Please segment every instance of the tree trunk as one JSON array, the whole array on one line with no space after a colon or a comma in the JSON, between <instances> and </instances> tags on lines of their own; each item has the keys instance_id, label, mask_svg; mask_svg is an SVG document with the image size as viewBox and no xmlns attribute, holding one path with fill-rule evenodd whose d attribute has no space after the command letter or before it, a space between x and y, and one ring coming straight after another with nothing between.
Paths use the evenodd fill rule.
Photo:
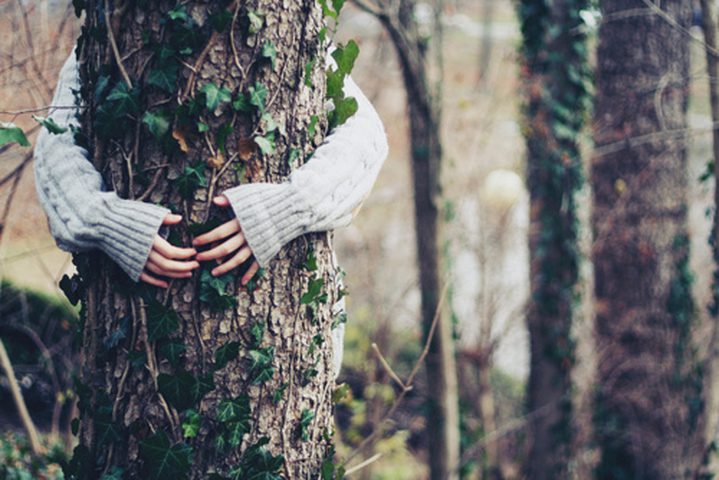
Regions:
<instances>
[{"instance_id":1,"label":"tree trunk","mask_svg":"<svg viewBox=\"0 0 719 480\"><path fill-rule=\"evenodd\" d=\"M529 416L528 451L524 467L527 477L533 479L550 479L569 478L574 434L571 372L575 359L575 348L572 336L572 324L577 304L580 254L578 246L578 224L576 194L584 181L579 143L588 101L588 84L587 41L579 13L588 7L587 0L564 0L548 3L542 0L523 0L520 5L527 95L526 118L527 167L527 184L530 195L530 224L529 237L531 294L527 316L530 339L530 369L527 402Z\"/></svg>"},{"instance_id":2,"label":"tree trunk","mask_svg":"<svg viewBox=\"0 0 719 480\"><path fill-rule=\"evenodd\" d=\"M662 13L640 0L606 0L601 3L604 16L617 15L611 22L603 22L599 34L595 134L596 150L592 160L593 214L596 311L595 328L598 352L596 432L601 452L598 476L604 478L665 479L693 478L701 455L701 373L692 359L691 327L694 315L691 293L691 274L688 269L686 139L689 66L689 37L681 30L691 28L692 3L681 0L661 1ZM647 14L615 15L647 8Z\"/></svg>"},{"instance_id":3,"label":"tree trunk","mask_svg":"<svg viewBox=\"0 0 719 480\"><path fill-rule=\"evenodd\" d=\"M191 280L174 281L167 292L130 283L104 255L93 253L75 258L84 285L80 443L72 462L76 478L95 479L120 467L124 478L246 478L263 473L265 478L315 479L328 450L332 429L332 376L331 307L338 298L338 275L331 257L331 233L307 234L288 243L252 287L243 289L234 273L212 283L206 264ZM82 119L85 140L106 182L122 195L170 206L186 221L170 235L176 244L190 245L191 228L208 229L216 219L228 219L210 201L227 187L249 182L280 182L320 144L325 130L325 52L322 10L318 1L252 0L248 2L114 2L89 0L86 7L86 22L80 42L82 98L88 107ZM314 255L316 266L306 260Z\"/></svg>"},{"instance_id":4,"label":"tree trunk","mask_svg":"<svg viewBox=\"0 0 719 480\"><path fill-rule=\"evenodd\" d=\"M443 290L442 270L441 187L440 173L442 158L440 107L430 90L425 55L426 46L418 34L414 15L415 1L405 0L400 2L399 13L379 15L379 19L387 30L395 47L402 72L407 97L410 131L417 257L420 272L421 316L425 338L429 335L436 313L439 317L426 360L427 381L432 387L428 392L427 434L431 480L442 480L458 478L460 453L459 408L456 362L452 324L446 308L440 309L440 295Z\"/></svg>"}]
</instances>

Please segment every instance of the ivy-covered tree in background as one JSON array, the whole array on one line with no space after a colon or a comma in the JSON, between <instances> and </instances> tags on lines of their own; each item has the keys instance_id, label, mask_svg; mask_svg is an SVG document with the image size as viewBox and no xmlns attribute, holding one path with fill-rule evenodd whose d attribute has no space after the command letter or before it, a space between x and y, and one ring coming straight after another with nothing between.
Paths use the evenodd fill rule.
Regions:
<instances>
[{"instance_id":1,"label":"ivy-covered tree in background","mask_svg":"<svg viewBox=\"0 0 719 480\"><path fill-rule=\"evenodd\" d=\"M532 479L551 479L568 478L573 443L572 368L575 362L575 349L571 331L577 305L580 255L578 244L578 226L576 195L583 182L579 137L586 120L590 98L590 69L588 63L587 33L581 14L591 6L591 0L522 0L518 5L523 39L522 48L522 71L525 82L525 111L524 131L527 148L527 184L530 195L530 228L529 235L531 295L527 317L530 339L530 369L527 404L530 419L528 431L528 452L525 462L525 474Z\"/></svg>"},{"instance_id":2,"label":"ivy-covered tree in background","mask_svg":"<svg viewBox=\"0 0 719 480\"><path fill-rule=\"evenodd\" d=\"M84 362L79 387L79 444L66 471L68 478L219 479L335 478L331 457L333 376L330 331L333 321L331 306L340 297L339 273L331 260L330 233L303 235L285 247L264 274L256 276L246 289L241 288L239 275L210 276L208 265L193 280L177 281L166 292L128 282L111 261L97 252L74 257L80 275L74 285L82 303L82 347ZM185 222L170 233L179 244L190 245L191 236L213 228L224 217L210 202L213 193L242 182L279 182L304 161L323 138L326 128L351 113L324 72L328 35L325 16L336 17L343 2L261 0L158 2L90 0L74 2L86 17L78 51L81 66L82 132L77 139L88 147L95 165L122 196L155 202L184 213ZM336 51L339 79L350 69L357 51L349 46ZM323 111L328 96L338 108L329 116Z\"/></svg>"}]
</instances>

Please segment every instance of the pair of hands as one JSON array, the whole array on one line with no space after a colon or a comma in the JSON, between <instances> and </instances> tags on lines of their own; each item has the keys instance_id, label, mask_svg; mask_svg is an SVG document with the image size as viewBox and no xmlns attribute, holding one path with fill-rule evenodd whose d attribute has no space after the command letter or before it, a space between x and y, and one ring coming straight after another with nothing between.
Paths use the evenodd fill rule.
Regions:
<instances>
[{"instance_id":1,"label":"pair of hands","mask_svg":"<svg viewBox=\"0 0 719 480\"><path fill-rule=\"evenodd\" d=\"M220 242L211 249L198 253L195 248L183 248L174 246L160 236L156 235L143 272L139 280L161 288L169 288L168 282L158 277L165 277L175 279L182 279L191 277L194 270L200 267L199 261L206 261L217 260L221 263L211 271L212 275L217 276L223 275L244 263L253 253L246 241L238 220L235 218L196 238L192 242L194 247L205 245L215 242ZM241 284L245 286L259 269L259 264L255 260L241 279ZM163 221L163 225L174 225L180 223L182 216L175 214L168 214ZM224 196L220 196L213 199L214 204L221 207L230 207L229 200Z\"/></svg>"}]
</instances>

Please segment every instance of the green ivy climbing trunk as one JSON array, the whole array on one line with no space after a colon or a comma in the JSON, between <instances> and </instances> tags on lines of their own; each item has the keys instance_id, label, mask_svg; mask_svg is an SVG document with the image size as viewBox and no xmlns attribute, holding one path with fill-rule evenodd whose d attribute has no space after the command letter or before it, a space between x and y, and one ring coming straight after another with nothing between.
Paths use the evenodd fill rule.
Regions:
<instances>
[{"instance_id":1,"label":"green ivy climbing trunk","mask_svg":"<svg viewBox=\"0 0 719 480\"><path fill-rule=\"evenodd\" d=\"M575 197L584 180L579 145L579 135L584 125L588 103L589 68L587 58L587 40L580 12L589 7L589 0L523 0L519 6L522 32L523 71L526 83L525 132L527 151L527 184L530 195L530 228L529 235L531 296L527 315L531 358L527 402L529 417L528 452L523 469L529 479L561 479L570 477L569 464L573 455L572 368L576 359L572 327L577 305L577 287L579 278L578 217Z\"/></svg>"},{"instance_id":2,"label":"green ivy climbing trunk","mask_svg":"<svg viewBox=\"0 0 719 480\"><path fill-rule=\"evenodd\" d=\"M641 0L606 0L601 3L603 15L616 17L610 22L602 23L599 33L595 134L596 149L592 160L593 214L596 315L595 324L598 372L595 414L597 442L602 452L597 473L600 478L667 479L693 478L702 455L701 372L694 358L691 335L694 313L691 290L691 274L688 269L687 194L688 187L686 142L687 108L690 72L689 37L681 30L691 28L692 4L683 0L661 1L662 16Z\"/></svg>"},{"instance_id":3,"label":"green ivy climbing trunk","mask_svg":"<svg viewBox=\"0 0 719 480\"><path fill-rule=\"evenodd\" d=\"M82 342L84 361L80 390L80 444L68 469L74 479L95 479L113 472L126 479L317 478L324 459L331 453L333 376L330 331L333 321L331 307L338 298L338 269L331 260L331 233L304 234L284 247L262 275L256 276L246 290L239 285L240 275L230 274L213 280L206 264L191 280L175 280L167 292L131 283L109 259L100 254L79 255L76 259L84 292ZM161 204L184 216L184 223L169 234L172 242L189 246L192 236L230 218L211 204L212 197L228 187L247 182L282 182L321 141L328 122L324 113L326 32L321 4L314 0L284 2L279 0L156 2L91 0L85 5L86 21L79 44L83 100L82 135L97 168L121 196Z\"/></svg>"}]
</instances>

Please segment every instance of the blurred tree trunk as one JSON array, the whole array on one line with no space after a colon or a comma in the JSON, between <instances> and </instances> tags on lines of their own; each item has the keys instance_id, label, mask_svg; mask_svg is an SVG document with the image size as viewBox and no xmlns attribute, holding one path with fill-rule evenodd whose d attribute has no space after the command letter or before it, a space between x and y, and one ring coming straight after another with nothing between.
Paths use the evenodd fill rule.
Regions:
<instances>
[{"instance_id":1,"label":"blurred tree trunk","mask_svg":"<svg viewBox=\"0 0 719 480\"><path fill-rule=\"evenodd\" d=\"M584 124L588 99L587 41L579 13L589 5L589 0L562 0L551 2L540 0L523 0L519 5L523 42L522 48L527 96L526 104L527 184L530 195L530 226L529 237L531 294L527 317L530 339L531 360L527 402L529 416L528 451L524 467L527 477L533 479L551 479L568 478L574 437L571 372L575 359L575 347L571 332L573 318L577 307L577 290L580 255L578 244L578 223L575 196L584 181L579 146L579 136Z\"/></svg>"},{"instance_id":2,"label":"blurred tree trunk","mask_svg":"<svg viewBox=\"0 0 719 480\"><path fill-rule=\"evenodd\" d=\"M80 444L69 467L75 479L91 479L122 471L122 478L283 478L316 479L328 449L332 428L332 305L338 297L337 274L331 259L330 232L301 236L286 246L252 288L240 288L240 275L230 274L213 280L206 264L191 280L174 282L166 292L130 283L104 255L93 253L76 257L84 289ZM87 1L85 31L79 42L83 99L87 107L82 120L85 140L106 182L127 197L174 206L195 229L210 229L213 221L231 218L211 205L211 197L229 186L249 182L280 182L291 172L291 157L302 163L322 139L325 128L325 46L317 38L325 23L317 1L254 0L247 2L124 2L109 10L109 2ZM177 244L190 245L191 231L185 223L171 236ZM317 266L306 260L312 247Z\"/></svg>"},{"instance_id":3,"label":"blurred tree trunk","mask_svg":"<svg viewBox=\"0 0 719 480\"><path fill-rule=\"evenodd\" d=\"M427 42L419 33L414 12L415 0L401 0L397 11L384 10L380 1L376 6L357 0L358 5L376 16L388 32L397 53L406 90L410 129L417 255L420 277L422 323L426 339L439 306L440 294L443 289L442 268L441 196L440 171L442 157L440 101L431 90L426 58ZM426 359L427 381L431 387L428 391L427 435L430 464L430 477L434 480L458 478L460 440L456 361L452 323L445 307L438 312L440 316Z\"/></svg>"},{"instance_id":4,"label":"blurred tree trunk","mask_svg":"<svg viewBox=\"0 0 719 480\"><path fill-rule=\"evenodd\" d=\"M595 134L596 150L592 160L593 214L596 311L595 327L598 355L597 401L595 410L596 436L602 453L597 471L600 478L662 479L692 478L701 458L701 371L694 360L691 333L694 315L691 287L692 277L688 267L689 245L687 234L687 158L685 134L689 85L689 38L683 30L691 27L692 2L668 0L661 3L662 12L640 0L604 0L601 4L604 16L617 15L611 22L603 22L599 34ZM647 9L646 14L616 15L639 9Z\"/></svg>"}]
</instances>

